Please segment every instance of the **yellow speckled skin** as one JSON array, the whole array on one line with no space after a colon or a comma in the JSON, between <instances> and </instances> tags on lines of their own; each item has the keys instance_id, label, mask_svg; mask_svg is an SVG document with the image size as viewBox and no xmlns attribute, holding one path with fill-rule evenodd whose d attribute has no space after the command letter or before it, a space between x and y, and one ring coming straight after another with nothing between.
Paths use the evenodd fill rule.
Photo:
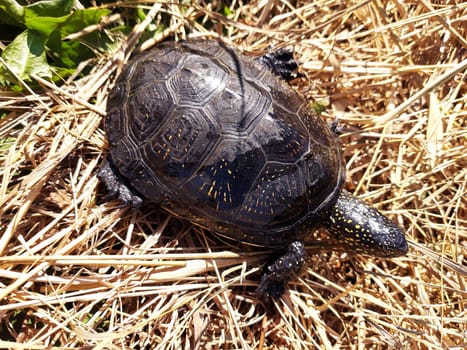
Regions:
<instances>
[{"instance_id":1,"label":"yellow speckled skin","mask_svg":"<svg viewBox=\"0 0 467 350\"><path fill-rule=\"evenodd\" d=\"M333 236L349 251L370 255L385 257L394 257L407 254L408 246L402 229L379 212L351 194L343 190L340 195L336 204L329 209L323 212L323 219L322 223Z\"/></svg>"}]
</instances>

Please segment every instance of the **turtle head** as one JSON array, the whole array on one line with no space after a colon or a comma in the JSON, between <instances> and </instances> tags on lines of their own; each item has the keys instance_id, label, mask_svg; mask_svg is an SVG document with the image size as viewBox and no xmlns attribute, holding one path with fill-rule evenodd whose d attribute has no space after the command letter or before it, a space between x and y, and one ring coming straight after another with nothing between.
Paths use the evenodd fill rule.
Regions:
<instances>
[{"instance_id":1,"label":"turtle head","mask_svg":"<svg viewBox=\"0 0 467 350\"><path fill-rule=\"evenodd\" d=\"M323 213L323 219L322 224L344 247L348 251L380 257L394 257L404 255L408 252L408 245L402 229L378 211L359 199L347 192L343 190L334 205Z\"/></svg>"}]
</instances>

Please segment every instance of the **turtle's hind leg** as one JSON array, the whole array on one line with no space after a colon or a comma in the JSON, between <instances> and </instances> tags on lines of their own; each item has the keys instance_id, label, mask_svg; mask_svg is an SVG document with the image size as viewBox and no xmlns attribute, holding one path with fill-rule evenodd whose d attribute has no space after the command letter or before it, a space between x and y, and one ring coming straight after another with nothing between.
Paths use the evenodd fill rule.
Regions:
<instances>
[{"instance_id":1,"label":"turtle's hind leg","mask_svg":"<svg viewBox=\"0 0 467 350\"><path fill-rule=\"evenodd\" d=\"M284 292L287 282L297 273L301 270L305 263L305 257L306 255L305 248L302 242L298 241L290 243L285 254L276 259L271 265L267 266L266 271L262 277L259 285L256 291L257 297L267 305L271 304L271 298L279 298Z\"/></svg>"},{"instance_id":2,"label":"turtle's hind leg","mask_svg":"<svg viewBox=\"0 0 467 350\"><path fill-rule=\"evenodd\" d=\"M108 193L107 197L115 197L121 200L125 206L130 206L135 208L141 206L143 200L126 182L116 169L111 158L109 157L100 169L97 174L98 179L104 183Z\"/></svg>"}]
</instances>

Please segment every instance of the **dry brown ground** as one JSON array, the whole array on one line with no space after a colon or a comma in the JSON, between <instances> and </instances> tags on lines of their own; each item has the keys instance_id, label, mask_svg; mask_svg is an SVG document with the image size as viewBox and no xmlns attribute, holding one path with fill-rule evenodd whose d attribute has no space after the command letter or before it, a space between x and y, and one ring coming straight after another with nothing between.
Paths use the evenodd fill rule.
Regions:
<instances>
[{"instance_id":1,"label":"dry brown ground","mask_svg":"<svg viewBox=\"0 0 467 350\"><path fill-rule=\"evenodd\" d=\"M0 348L193 349L463 349L467 347L466 232L466 139L467 4L460 1L323 1L274 1L233 2L229 19L214 12L215 5L181 7L163 2L145 4L153 17L122 39L122 50L112 59L100 56L89 75L57 86L41 81L43 92L19 94L5 91L0 93L0 107L11 112L0 121L0 138L13 143L1 150L0 216ZM347 132L342 136L348 162L347 188L378 207L406 229L411 243L409 255L392 261L310 249L311 264L276 304L277 316L267 318L261 305L255 301L254 291L266 250L227 246L214 236L153 208L133 210L118 207L118 200L105 201L95 173L108 150L101 124L107 95L123 58L134 50L139 35L149 22L157 23L163 14L170 17L170 27L141 46L142 50L173 35L180 39L188 35L220 35L246 52L261 53L269 46L294 48L305 77L294 85L313 101L327 101L328 107L323 117L339 117Z\"/></svg>"}]
</instances>

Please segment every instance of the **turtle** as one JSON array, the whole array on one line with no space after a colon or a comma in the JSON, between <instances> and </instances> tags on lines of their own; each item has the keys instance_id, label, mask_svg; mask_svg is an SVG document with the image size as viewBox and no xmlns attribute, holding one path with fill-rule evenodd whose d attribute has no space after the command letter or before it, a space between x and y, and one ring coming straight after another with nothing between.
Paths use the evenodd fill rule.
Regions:
<instances>
[{"instance_id":1,"label":"turtle","mask_svg":"<svg viewBox=\"0 0 467 350\"><path fill-rule=\"evenodd\" d=\"M109 95L104 126L111 152L97 177L105 184L108 195L117 197L126 205L137 207L141 205L158 205L174 215L222 236L239 242L272 248L274 259L265 269L256 292L260 300L267 301L281 296L291 278L298 273L306 263L305 238L318 227L325 227L336 242L351 252L380 257L397 257L407 253L408 247L403 230L377 210L343 189L346 169L340 142L335 129L313 111L306 99L287 83L296 71L297 65L290 50L283 49L270 52L258 58L247 55L219 39L190 39L182 41L166 41L136 56L125 65Z\"/></svg>"}]
</instances>

